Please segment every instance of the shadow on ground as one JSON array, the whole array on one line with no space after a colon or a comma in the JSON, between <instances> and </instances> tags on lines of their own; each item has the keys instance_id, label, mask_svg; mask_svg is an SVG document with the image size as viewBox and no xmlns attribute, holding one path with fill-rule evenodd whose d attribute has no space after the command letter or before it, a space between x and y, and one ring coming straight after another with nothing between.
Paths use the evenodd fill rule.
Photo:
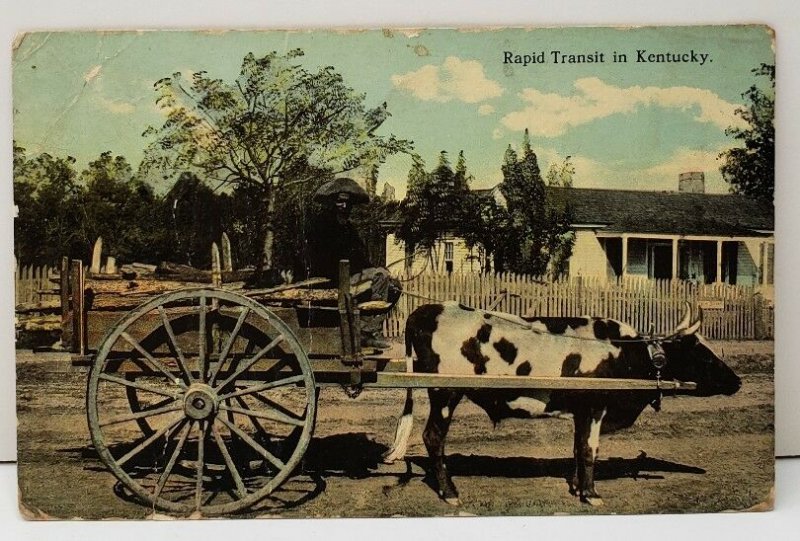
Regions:
<instances>
[{"instance_id":1,"label":"shadow on ground","mask_svg":"<svg viewBox=\"0 0 800 541\"><path fill-rule=\"evenodd\" d=\"M326 479L340 477L359 479L370 477L395 477L399 486L405 485L415 478L420 478L435 491L435 484L429 476L417 472L427 470L428 458L423 456L406 457L405 472L399 472L397 468L388 473L382 465L381 457L388 447L374 441L365 433L343 433L312 440L296 473L270 495L246 512L250 515L279 513L299 506L312 500L325 491ZM491 456L454 454L447 457L448 470L454 477L547 478L564 479L568 484L574 467L572 458L494 457ZM663 479L665 473L705 474L704 469L693 466L651 457L642 451L634 458L612 457L598 461L595 473L597 480L629 479ZM60 449L69 459L83 462L86 471L107 471L93 446ZM118 497L142 505L119 481L114 490Z\"/></svg>"}]
</instances>

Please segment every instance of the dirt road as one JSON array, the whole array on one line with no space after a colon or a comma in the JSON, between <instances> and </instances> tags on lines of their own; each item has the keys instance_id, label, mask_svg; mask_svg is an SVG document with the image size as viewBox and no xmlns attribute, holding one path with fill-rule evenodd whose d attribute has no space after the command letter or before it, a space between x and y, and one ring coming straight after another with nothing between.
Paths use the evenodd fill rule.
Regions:
<instances>
[{"instance_id":1,"label":"dirt road","mask_svg":"<svg viewBox=\"0 0 800 541\"><path fill-rule=\"evenodd\" d=\"M439 500L425 476L426 454L420 437L427 408L424 391L418 393L416 422L408 459L404 464L382 465L379 457L393 438L394 422L402 405L403 391L367 391L353 400L334 387L322 391L315 434L300 471L247 516L279 515L284 517L494 515L601 513L649 513L742 510L768 501L773 482L773 393L771 344L723 344L729 362L743 378L743 388L735 397L666 398L661 413L648 408L631 429L602 437L596 485L606 504L598 508L582 504L568 492L567 478L572 469L572 421L560 419L510 421L494 427L480 408L466 402L459 406L448 439L449 466L461 494L462 506L454 508ZM147 518L154 511L133 501L101 463L90 444L84 410L86 373L71 370L66 355L19 352L17 362L20 499L30 516L101 518L110 517Z\"/></svg>"}]
</instances>

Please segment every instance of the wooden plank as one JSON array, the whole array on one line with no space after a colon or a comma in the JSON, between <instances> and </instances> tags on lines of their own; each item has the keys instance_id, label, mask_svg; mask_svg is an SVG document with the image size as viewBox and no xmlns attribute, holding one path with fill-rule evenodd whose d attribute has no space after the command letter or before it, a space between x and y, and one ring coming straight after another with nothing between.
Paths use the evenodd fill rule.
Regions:
<instances>
[{"instance_id":1,"label":"wooden plank","mask_svg":"<svg viewBox=\"0 0 800 541\"><path fill-rule=\"evenodd\" d=\"M72 260L70 266L70 300L72 316L72 346L71 351L80 355L84 355L86 351L86 317L84 301L84 269L81 260Z\"/></svg>"},{"instance_id":2,"label":"wooden plank","mask_svg":"<svg viewBox=\"0 0 800 541\"><path fill-rule=\"evenodd\" d=\"M60 273L59 277L60 283L60 296L61 318L62 324L61 343L63 348L68 351L72 351L72 314L70 300L70 282L69 275L70 271L69 260L68 256L62 256L60 264Z\"/></svg>"},{"instance_id":3,"label":"wooden plank","mask_svg":"<svg viewBox=\"0 0 800 541\"><path fill-rule=\"evenodd\" d=\"M477 389L481 388L494 389L542 389L588 391L630 391L635 390L652 391L660 389L665 390L696 390L696 384L689 382L662 381L659 387L654 380L603 378L555 377L520 376L459 375L395 372L378 372L376 382L365 383L365 387L386 388L446 388Z\"/></svg>"}]
</instances>

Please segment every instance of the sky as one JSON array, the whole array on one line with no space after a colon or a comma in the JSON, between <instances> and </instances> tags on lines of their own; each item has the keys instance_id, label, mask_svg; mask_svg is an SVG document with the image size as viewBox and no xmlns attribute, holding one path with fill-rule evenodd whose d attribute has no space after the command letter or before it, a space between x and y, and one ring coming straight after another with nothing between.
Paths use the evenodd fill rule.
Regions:
<instances>
[{"instance_id":1,"label":"sky","mask_svg":"<svg viewBox=\"0 0 800 541\"><path fill-rule=\"evenodd\" d=\"M741 93L759 80L750 71L762 63L774 63L773 40L768 28L761 26L680 27L369 31L91 32L31 33L17 43L13 58L14 139L32 155L41 152L75 157L80 168L107 150L125 157L137 168L148 140L141 135L149 125L158 126L165 120L155 103L154 82L178 71L186 75L203 70L213 77L234 81L244 56L301 48L306 54L300 60L310 71L329 64L342 74L347 84L365 94L368 107L386 102L391 115L378 132L410 140L430 169L437 163L439 151L448 151L452 160L463 149L474 188L490 188L503 179L500 168L506 147L520 148L525 128L543 169L570 156L575 168L574 186L595 188L675 190L680 172L701 171L706 175L706 191L718 193L729 191L719 172L718 153L736 144L724 129L742 123L733 112L744 103ZM380 168L378 190L388 181L402 198L410 163L408 156L392 157ZM679 62L655 62L668 54Z\"/></svg>"}]
</instances>

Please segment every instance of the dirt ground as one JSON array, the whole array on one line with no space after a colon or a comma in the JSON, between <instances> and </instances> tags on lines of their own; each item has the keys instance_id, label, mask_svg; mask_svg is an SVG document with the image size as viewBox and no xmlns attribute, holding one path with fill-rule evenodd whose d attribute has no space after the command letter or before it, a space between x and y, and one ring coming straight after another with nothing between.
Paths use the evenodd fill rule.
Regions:
<instances>
[{"instance_id":1,"label":"dirt ground","mask_svg":"<svg viewBox=\"0 0 800 541\"><path fill-rule=\"evenodd\" d=\"M718 343L716 347L743 379L743 387L734 397L665 397L661 413L648 408L632 428L602 437L596 487L605 500L603 507L590 507L569 494L567 480L572 468L572 422L564 419L506 421L495 428L480 408L466 401L458 407L448 438L448 464L461 496L461 507L452 507L439 499L425 474L427 459L421 436L427 408L424 391L417 392L415 426L406 463L384 466L379 459L393 438L395 420L402 407L404 391L370 390L351 400L339 388L326 388L321 393L316 430L300 471L247 515L288 517L502 515L701 512L747 509L769 501L774 478L772 343ZM153 511L125 494L92 449L85 415L86 373L71 368L67 354L17 351L17 385L19 480L21 504L28 517L153 518Z\"/></svg>"}]
</instances>

